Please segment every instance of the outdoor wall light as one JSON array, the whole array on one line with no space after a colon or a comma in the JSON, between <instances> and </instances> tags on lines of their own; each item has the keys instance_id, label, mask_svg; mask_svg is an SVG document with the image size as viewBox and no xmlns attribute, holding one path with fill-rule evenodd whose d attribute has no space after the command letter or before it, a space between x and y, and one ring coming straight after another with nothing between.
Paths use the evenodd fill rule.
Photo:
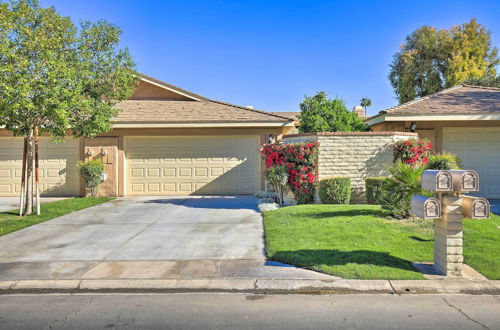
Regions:
<instances>
[{"instance_id":1,"label":"outdoor wall light","mask_svg":"<svg viewBox=\"0 0 500 330\"><path fill-rule=\"evenodd\" d=\"M274 143L274 139L272 134L269 134L268 139L268 144L272 144Z\"/></svg>"},{"instance_id":2,"label":"outdoor wall light","mask_svg":"<svg viewBox=\"0 0 500 330\"><path fill-rule=\"evenodd\" d=\"M412 122L410 126L410 132L416 132L416 126L417 126L416 122Z\"/></svg>"},{"instance_id":3,"label":"outdoor wall light","mask_svg":"<svg viewBox=\"0 0 500 330\"><path fill-rule=\"evenodd\" d=\"M107 154L107 151L103 149L101 151L101 155L104 156L108 155Z\"/></svg>"},{"instance_id":4,"label":"outdoor wall light","mask_svg":"<svg viewBox=\"0 0 500 330\"><path fill-rule=\"evenodd\" d=\"M87 156L92 156L93 153L91 153L93 152L89 150L86 152Z\"/></svg>"}]
</instances>

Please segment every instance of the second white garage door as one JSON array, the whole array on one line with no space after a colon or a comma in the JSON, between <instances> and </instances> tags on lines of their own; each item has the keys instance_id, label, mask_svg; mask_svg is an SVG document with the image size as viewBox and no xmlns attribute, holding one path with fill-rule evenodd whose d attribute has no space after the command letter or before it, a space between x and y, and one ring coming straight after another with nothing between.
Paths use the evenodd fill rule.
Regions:
<instances>
[{"instance_id":1,"label":"second white garage door","mask_svg":"<svg viewBox=\"0 0 500 330\"><path fill-rule=\"evenodd\" d=\"M79 194L80 185L77 164L79 157L79 141L68 138L66 142L57 144L51 141L47 138L40 138L40 168L41 184L40 188L43 196L74 196ZM0 196L17 196L20 191L22 170L23 146L23 139L11 137L0 137Z\"/></svg>"},{"instance_id":2,"label":"second white garage door","mask_svg":"<svg viewBox=\"0 0 500 330\"><path fill-rule=\"evenodd\" d=\"M500 128L483 128L443 128L443 147L444 151L452 152L462 159L464 169L471 169L477 171L480 177L480 192L474 194L484 197L494 199L500 198Z\"/></svg>"},{"instance_id":3,"label":"second white garage door","mask_svg":"<svg viewBox=\"0 0 500 330\"><path fill-rule=\"evenodd\" d=\"M201 194L253 194L260 188L260 173L259 136L173 136L169 137L125 137L126 167L126 195L178 195Z\"/></svg>"}]
</instances>

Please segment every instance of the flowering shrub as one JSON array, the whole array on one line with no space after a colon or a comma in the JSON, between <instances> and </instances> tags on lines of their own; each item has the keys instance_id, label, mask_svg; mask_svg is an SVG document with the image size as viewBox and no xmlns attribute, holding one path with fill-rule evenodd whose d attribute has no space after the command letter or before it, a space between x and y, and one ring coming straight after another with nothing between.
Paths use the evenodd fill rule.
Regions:
<instances>
[{"instance_id":1,"label":"flowering shrub","mask_svg":"<svg viewBox=\"0 0 500 330\"><path fill-rule=\"evenodd\" d=\"M412 138L405 141L401 141L397 142L394 146L394 162L399 160L408 165L413 166L418 166L427 164L429 154L432 147L432 143L427 139Z\"/></svg>"},{"instance_id":2,"label":"flowering shrub","mask_svg":"<svg viewBox=\"0 0 500 330\"><path fill-rule=\"evenodd\" d=\"M277 166L284 166L288 174L288 184L298 204L311 203L314 199L314 193L317 174L318 143L309 143L281 144L264 145L261 152L265 160L267 169Z\"/></svg>"}]
</instances>

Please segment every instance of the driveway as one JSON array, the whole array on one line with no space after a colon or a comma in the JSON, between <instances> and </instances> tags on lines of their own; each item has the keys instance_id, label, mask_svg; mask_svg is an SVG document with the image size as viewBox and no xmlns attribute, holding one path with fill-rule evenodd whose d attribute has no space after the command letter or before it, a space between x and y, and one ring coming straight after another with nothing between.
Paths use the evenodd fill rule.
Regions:
<instances>
[{"instance_id":1,"label":"driveway","mask_svg":"<svg viewBox=\"0 0 500 330\"><path fill-rule=\"evenodd\" d=\"M0 279L65 279L88 278L108 279L115 278L182 278L282 276L305 278L327 276L266 261L264 251L262 218L256 209L256 198L248 196L223 196L219 197L187 197L169 198L153 197L119 198L110 202L79 211L0 237Z\"/></svg>"}]
</instances>

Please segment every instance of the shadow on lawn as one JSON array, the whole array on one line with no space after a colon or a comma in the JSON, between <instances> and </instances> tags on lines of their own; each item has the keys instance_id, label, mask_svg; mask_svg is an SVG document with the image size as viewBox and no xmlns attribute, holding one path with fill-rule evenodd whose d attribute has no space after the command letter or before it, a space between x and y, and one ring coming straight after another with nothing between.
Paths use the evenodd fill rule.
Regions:
<instances>
[{"instance_id":1,"label":"shadow on lawn","mask_svg":"<svg viewBox=\"0 0 500 330\"><path fill-rule=\"evenodd\" d=\"M393 256L388 253L366 250L343 251L332 249L334 250L308 250L286 251L280 251L273 254L271 259L301 267L317 270L319 266L328 266L345 265L350 263L355 264L382 266L397 268L410 271L415 271L411 261Z\"/></svg>"},{"instance_id":2,"label":"shadow on lawn","mask_svg":"<svg viewBox=\"0 0 500 330\"><path fill-rule=\"evenodd\" d=\"M320 212L310 214L306 214L308 218L321 219L335 217L348 217L365 216L384 217L388 217L388 213L384 210L366 209L353 209L349 210L340 210L336 211Z\"/></svg>"}]
</instances>

